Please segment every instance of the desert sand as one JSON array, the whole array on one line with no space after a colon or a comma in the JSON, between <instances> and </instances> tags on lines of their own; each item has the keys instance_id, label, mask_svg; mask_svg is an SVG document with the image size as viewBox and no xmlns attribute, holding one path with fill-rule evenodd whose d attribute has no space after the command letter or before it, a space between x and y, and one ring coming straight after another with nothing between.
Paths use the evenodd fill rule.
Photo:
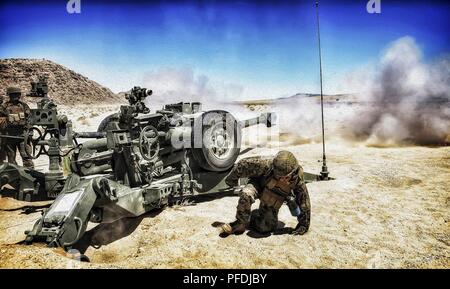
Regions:
<instances>
[{"instance_id":1,"label":"desert sand","mask_svg":"<svg viewBox=\"0 0 450 289\"><path fill-rule=\"evenodd\" d=\"M43 244L26 245L21 243L24 239L24 231L30 228L48 202L29 204L6 198L0 198L0 267L5 268L366 268L450 268L450 150L449 146L431 147L402 144L386 146L343 138L340 133L347 127L341 113L327 114L327 149L328 167L334 180L308 184L312 208L311 226L309 232L302 236L289 235L281 228L295 227L296 221L290 214L287 207L283 206L280 213L280 231L267 237L250 232L225 238L220 238L217 223L233 221L238 200L237 196L218 197L196 202L190 201L147 214L138 218L126 219L110 224L92 225L87 234L90 241L95 247L84 244L85 253L91 262L79 262L69 258L68 254L60 249L48 248ZM319 173L321 165L320 127L316 121L297 123L300 133L285 128L287 123L280 123L282 135L275 141L265 142L240 156L271 155L281 148L293 151L307 172ZM118 106L106 105L99 108L87 107L60 107L60 111L65 113L74 120L76 130L93 130L104 116L116 110ZM237 114L251 114L255 112L253 106L251 111L241 108ZM43 159L37 163L44 168L47 160ZM257 109L263 111L271 108L262 106ZM307 129L302 128L307 123Z\"/></svg>"}]
</instances>

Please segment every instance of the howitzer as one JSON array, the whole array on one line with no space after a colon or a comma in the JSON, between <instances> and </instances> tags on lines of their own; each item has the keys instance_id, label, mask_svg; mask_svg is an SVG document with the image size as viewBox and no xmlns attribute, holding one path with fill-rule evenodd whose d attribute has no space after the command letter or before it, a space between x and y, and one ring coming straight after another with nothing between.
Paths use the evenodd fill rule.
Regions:
<instances>
[{"instance_id":1,"label":"howitzer","mask_svg":"<svg viewBox=\"0 0 450 289\"><path fill-rule=\"evenodd\" d=\"M129 104L120 107L120 111L105 118L99 125L97 132L72 132L70 121L57 114L56 108L43 105L33 112L29 122L35 126L28 131L32 136L27 139L32 144L31 157L38 157L41 153L49 156L49 171L38 176L36 171L15 168L27 177L29 190L43 187L48 198L57 196L53 204L36 223L32 230L26 232L26 242L43 240L51 246L72 247L83 235L89 222L110 222L125 217L136 217L156 208L160 208L176 200L200 194L228 191L234 191L223 182L240 153L242 128L253 125L262 124L269 127L275 124L275 115L269 113L253 119L239 122L228 112L221 110L202 112L200 103L179 103L166 105L152 113L144 104L145 97L151 94L146 89L134 88L128 98ZM67 159L70 171L67 177L62 174L60 162L62 157L69 152ZM90 138L82 143L78 142L80 138ZM64 145L66 152L60 153Z\"/></svg>"}]
</instances>

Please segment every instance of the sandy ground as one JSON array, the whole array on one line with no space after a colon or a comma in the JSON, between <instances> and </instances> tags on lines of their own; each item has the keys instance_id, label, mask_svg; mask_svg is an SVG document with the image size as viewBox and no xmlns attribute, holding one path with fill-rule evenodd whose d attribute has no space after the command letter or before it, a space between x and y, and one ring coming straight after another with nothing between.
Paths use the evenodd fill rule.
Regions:
<instances>
[{"instance_id":1,"label":"sandy ground","mask_svg":"<svg viewBox=\"0 0 450 289\"><path fill-rule=\"evenodd\" d=\"M20 243L24 238L24 231L31 228L46 203L25 204L8 198L0 198L0 267L7 268L238 268L437 268L450 268L450 148L408 146L380 148L330 137L327 147L329 169L335 180L308 184L312 207L311 229L305 236L284 235L282 228L276 235L262 236L249 232L242 235L223 238L219 236L218 222L233 221L238 198L234 196L216 198L211 200L171 207L132 219L124 219L115 223L92 226L87 234L89 242L82 243L91 262L78 262L71 259L60 249L47 248L44 244L25 245ZM266 155L274 153L279 147L290 150L296 154L307 172L320 172L321 144L316 142L317 136L307 138L284 132L277 143L268 143L252 150L241 157L261 154ZM93 130L101 119L115 109L109 105L95 109L87 107L61 108L76 119L76 130ZM280 211L280 226L295 227L296 221L285 206ZM102 245L96 249L88 244ZM327 130L338 128L331 126Z\"/></svg>"}]
</instances>

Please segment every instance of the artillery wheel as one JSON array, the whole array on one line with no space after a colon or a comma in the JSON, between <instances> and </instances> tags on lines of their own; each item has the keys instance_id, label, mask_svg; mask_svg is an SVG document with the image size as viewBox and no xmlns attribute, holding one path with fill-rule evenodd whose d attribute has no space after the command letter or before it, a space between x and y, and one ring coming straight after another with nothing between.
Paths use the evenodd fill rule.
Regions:
<instances>
[{"instance_id":1,"label":"artillery wheel","mask_svg":"<svg viewBox=\"0 0 450 289\"><path fill-rule=\"evenodd\" d=\"M219 172L228 170L233 166L240 152L241 138L241 128L236 120L231 113L225 111L217 110L215 111L209 111L201 115L194 123L192 141L193 139L192 150L192 155L199 166L206 170ZM196 138L201 134L201 143L199 148Z\"/></svg>"}]
</instances>

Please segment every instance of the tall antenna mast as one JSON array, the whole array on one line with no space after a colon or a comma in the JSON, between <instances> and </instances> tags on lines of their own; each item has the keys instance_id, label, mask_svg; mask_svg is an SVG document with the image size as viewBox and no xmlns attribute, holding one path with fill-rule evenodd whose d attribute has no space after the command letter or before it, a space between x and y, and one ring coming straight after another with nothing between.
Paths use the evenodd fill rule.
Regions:
<instances>
[{"instance_id":1,"label":"tall antenna mast","mask_svg":"<svg viewBox=\"0 0 450 289\"><path fill-rule=\"evenodd\" d=\"M318 43L319 56L320 76L320 85L321 113L322 135L323 152L322 171L320 172L320 176L322 180L327 180L329 174L326 163L325 142L324 121L323 101L322 68L321 42L320 39L320 30L319 9L319 4L317 0L316 2L317 29Z\"/></svg>"}]
</instances>

